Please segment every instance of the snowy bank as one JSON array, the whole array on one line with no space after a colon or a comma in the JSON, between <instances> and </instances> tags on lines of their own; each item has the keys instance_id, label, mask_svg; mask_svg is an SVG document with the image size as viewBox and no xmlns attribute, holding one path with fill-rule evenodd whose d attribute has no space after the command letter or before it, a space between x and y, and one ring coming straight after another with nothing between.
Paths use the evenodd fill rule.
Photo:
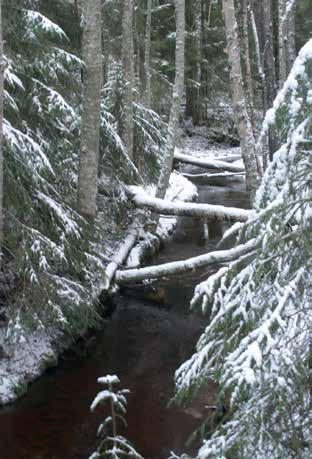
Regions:
<instances>
[{"instance_id":1,"label":"snowy bank","mask_svg":"<svg viewBox=\"0 0 312 459\"><path fill-rule=\"evenodd\" d=\"M28 336L26 341L18 345L10 346L5 343L5 330L0 328L0 348L2 352L0 363L0 404L3 405L14 401L25 393L27 390L28 383L33 381L41 375L48 368L57 365L57 353L52 344L50 339L44 333L34 333Z\"/></svg>"}]
</instances>

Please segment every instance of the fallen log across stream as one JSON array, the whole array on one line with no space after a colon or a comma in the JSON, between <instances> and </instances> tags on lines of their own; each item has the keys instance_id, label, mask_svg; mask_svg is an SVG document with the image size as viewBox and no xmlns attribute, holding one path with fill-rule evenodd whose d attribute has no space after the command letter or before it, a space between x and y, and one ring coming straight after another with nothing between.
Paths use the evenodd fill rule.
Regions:
<instances>
[{"instance_id":1,"label":"fallen log across stream","mask_svg":"<svg viewBox=\"0 0 312 459\"><path fill-rule=\"evenodd\" d=\"M211 252L206 254L180 261L166 263L159 265L135 269L123 270L117 270L115 277L115 282L118 284L125 284L160 278L189 272L205 266L233 261L255 249L256 241L257 240L253 239L246 243L237 246L231 249Z\"/></svg>"},{"instance_id":2,"label":"fallen log across stream","mask_svg":"<svg viewBox=\"0 0 312 459\"><path fill-rule=\"evenodd\" d=\"M222 170L232 172L245 172L245 168L240 165L230 163L225 161L221 161L216 159L212 159L200 158L188 155L183 154L176 150L174 154L174 160L188 164L204 168Z\"/></svg>"},{"instance_id":3,"label":"fallen log across stream","mask_svg":"<svg viewBox=\"0 0 312 459\"><path fill-rule=\"evenodd\" d=\"M128 195L136 206L150 210L155 213L164 215L185 216L204 218L208 221L224 221L243 222L247 221L251 214L250 210L232 207L227 207L219 205L202 204L194 203L189 203L177 201L168 201L156 198L144 193L140 187L131 186L126 189Z\"/></svg>"}]
</instances>

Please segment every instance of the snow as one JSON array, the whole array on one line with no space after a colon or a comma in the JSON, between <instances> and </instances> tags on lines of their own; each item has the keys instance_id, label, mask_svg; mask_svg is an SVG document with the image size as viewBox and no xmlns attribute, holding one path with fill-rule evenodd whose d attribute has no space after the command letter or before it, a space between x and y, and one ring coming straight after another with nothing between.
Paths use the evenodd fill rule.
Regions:
<instances>
[{"instance_id":1,"label":"snow","mask_svg":"<svg viewBox=\"0 0 312 459\"><path fill-rule=\"evenodd\" d=\"M146 250L153 252L153 248L159 244L159 240L167 240L175 229L177 222L177 217L173 216L168 217L160 217L156 232L156 236L148 232L142 232L140 235L141 240L131 251L127 260L127 267L132 268L140 266ZM197 187L194 185L182 175L174 171L170 176L169 187L166 193L165 199L171 202L173 202L177 200L187 202L196 200L198 196ZM152 187L145 189L138 187L138 190L143 193L148 193L149 196L155 196L156 188Z\"/></svg>"},{"instance_id":2,"label":"snow","mask_svg":"<svg viewBox=\"0 0 312 459\"><path fill-rule=\"evenodd\" d=\"M132 200L137 206L149 209L153 212L155 209L159 214L170 215L202 217L210 220L243 221L247 221L251 214L250 210L231 207L226 207L221 205L217 205L190 203L186 203L182 201L170 201L152 197L146 193L140 187L132 186L127 188Z\"/></svg>"},{"instance_id":3,"label":"snow","mask_svg":"<svg viewBox=\"0 0 312 459\"><path fill-rule=\"evenodd\" d=\"M90 408L91 412L93 412L99 404L100 404L108 400L108 401L112 401L114 404L118 402L118 399L116 395L112 391L108 390L104 390L99 392L93 401Z\"/></svg>"},{"instance_id":4,"label":"snow","mask_svg":"<svg viewBox=\"0 0 312 459\"><path fill-rule=\"evenodd\" d=\"M279 93L274 101L273 106L267 113L264 120L261 134L257 143L257 149L259 149L261 143L269 127L275 122L276 114L277 109L285 102L287 94L292 90L296 90L298 86L298 80L300 77L304 77L305 69L305 64L307 60L312 59L312 39L310 39L303 47L300 51L298 56L293 66L283 87ZM292 109L292 113L295 118L298 111L298 102L295 101L296 94L294 94L291 101L293 104Z\"/></svg>"},{"instance_id":5,"label":"snow","mask_svg":"<svg viewBox=\"0 0 312 459\"><path fill-rule=\"evenodd\" d=\"M40 376L45 368L56 365L57 359L55 351L49 338L43 333L36 332L24 338L22 345L15 346L9 343L6 337L5 329L0 328L0 347L3 351L4 356L0 360L0 405L15 401L22 391L26 390L27 384Z\"/></svg>"},{"instance_id":6,"label":"snow","mask_svg":"<svg viewBox=\"0 0 312 459\"><path fill-rule=\"evenodd\" d=\"M68 38L63 30L63 29L56 24L45 16L38 12L39 11L27 10L27 16L29 20L32 24L33 27L35 23L37 25L44 31L44 32L57 35L61 38Z\"/></svg>"},{"instance_id":7,"label":"snow","mask_svg":"<svg viewBox=\"0 0 312 459\"><path fill-rule=\"evenodd\" d=\"M98 383L111 385L120 383L118 376L114 375L107 375L103 377L99 377L97 380Z\"/></svg>"}]
</instances>

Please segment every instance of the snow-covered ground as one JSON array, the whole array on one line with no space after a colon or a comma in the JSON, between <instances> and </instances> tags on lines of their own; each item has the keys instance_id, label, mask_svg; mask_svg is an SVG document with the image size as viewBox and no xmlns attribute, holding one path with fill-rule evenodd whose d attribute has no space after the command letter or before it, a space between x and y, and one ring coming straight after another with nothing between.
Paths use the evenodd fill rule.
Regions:
<instances>
[{"instance_id":1,"label":"snow-covered ground","mask_svg":"<svg viewBox=\"0 0 312 459\"><path fill-rule=\"evenodd\" d=\"M53 348L51 341L45 333L34 333L28 336L26 341L17 345L7 346L5 339L5 331L2 327L0 330L0 345L2 349L2 354L0 362L0 404L4 405L15 400L26 392L28 383L36 379L48 368L57 364L57 354Z\"/></svg>"}]
</instances>

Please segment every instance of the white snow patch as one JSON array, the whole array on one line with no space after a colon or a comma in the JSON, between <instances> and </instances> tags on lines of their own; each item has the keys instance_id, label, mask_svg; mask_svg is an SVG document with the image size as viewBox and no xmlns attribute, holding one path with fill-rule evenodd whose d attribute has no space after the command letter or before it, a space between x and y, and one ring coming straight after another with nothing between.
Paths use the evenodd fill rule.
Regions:
<instances>
[{"instance_id":1,"label":"white snow patch","mask_svg":"<svg viewBox=\"0 0 312 459\"><path fill-rule=\"evenodd\" d=\"M5 338L6 330L3 328L0 329L0 347L2 348L4 356L0 361L0 404L6 404L15 401L27 387L28 383L40 376L45 368L56 365L57 359L54 349L52 347L50 339L42 333L37 332L27 336L22 345L20 343L15 345L9 344Z\"/></svg>"}]
</instances>

